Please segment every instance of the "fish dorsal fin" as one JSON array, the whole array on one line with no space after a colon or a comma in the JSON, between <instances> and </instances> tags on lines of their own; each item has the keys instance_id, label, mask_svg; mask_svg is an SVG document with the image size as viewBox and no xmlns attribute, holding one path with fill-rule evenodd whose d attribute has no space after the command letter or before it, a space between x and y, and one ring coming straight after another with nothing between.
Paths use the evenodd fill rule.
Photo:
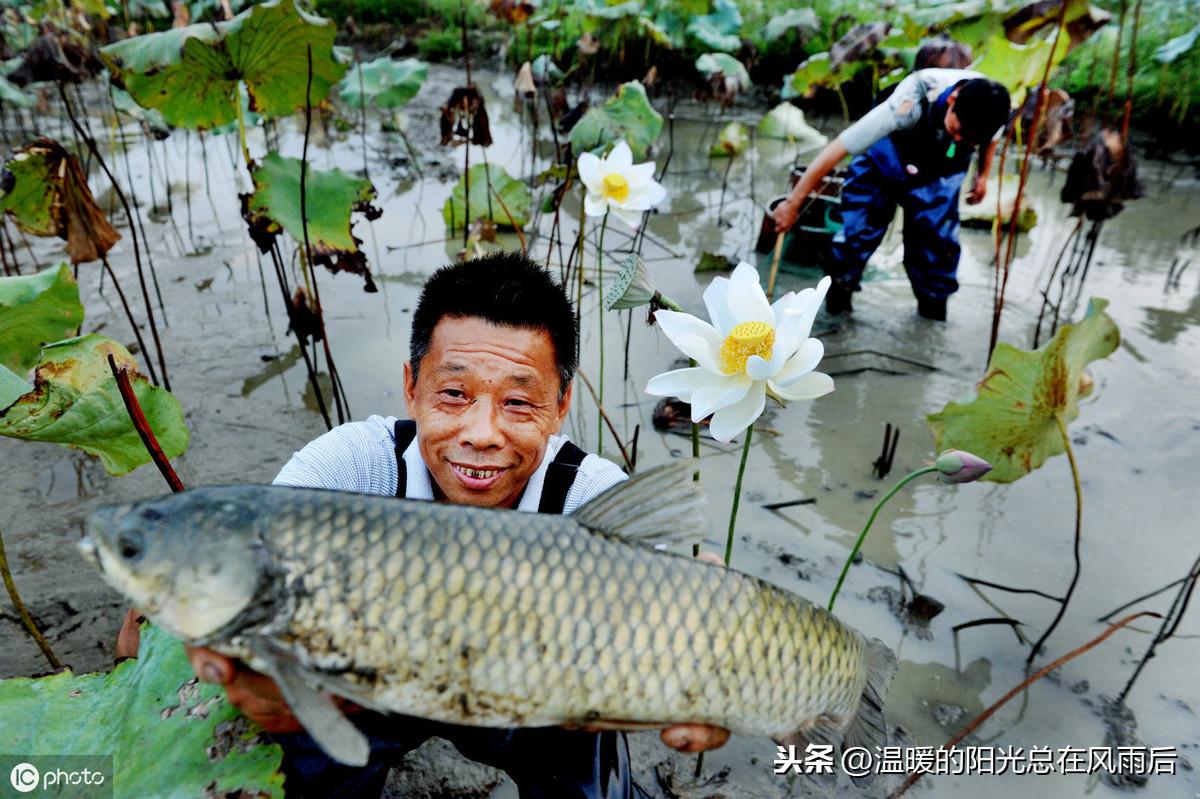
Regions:
<instances>
[{"instance_id":1,"label":"fish dorsal fin","mask_svg":"<svg viewBox=\"0 0 1200 799\"><path fill-rule=\"evenodd\" d=\"M272 646L256 653L267 665L266 670L278 685L289 707L308 733L331 758L349 766L365 766L370 754L370 745L364 734L348 720L329 695L310 686L303 672L292 656L279 648Z\"/></svg>"},{"instance_id":2,"label":"fish dorsal fin","mask_svg":"<svg viewBox=\"0 0 1200 799\"><path fill-rule=\"evenodd\" d=\"M636 475L604 492L574 512L571 517L591 530L633 541L668 540L702 535L706 525L702 511L706 498L699 482L692 480L698 466L694 458L670 463Z\"/></svg>"}]
</instances>

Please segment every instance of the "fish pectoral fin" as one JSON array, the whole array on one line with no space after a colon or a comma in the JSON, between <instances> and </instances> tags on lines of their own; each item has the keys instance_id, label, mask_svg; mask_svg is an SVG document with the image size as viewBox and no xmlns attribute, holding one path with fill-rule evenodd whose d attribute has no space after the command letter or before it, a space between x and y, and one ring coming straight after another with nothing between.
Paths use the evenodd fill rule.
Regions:
<instances>
[{"instance_id":1,"label":"fish pectoral fin","mask_svg":"<svg viewBox=\"0 0 1200 799\"><path fill-rule=\"evenodd\" d=\"M565 723L561 725L565 728L582 730L590 732L617 731L645 731L662 729L671 726L668 722L653 722L611 719L595 719L591 720Z\"/></svg>"},{"instance_id":2,"label":"fish pectoral fin","mask_svg":"<svg viewBox=\"0 0 1200 799\"><path fill-rule=\"evenodd\" d=\"M363 733L354 726L333 701L331 696L311 686L294 660L282 653L262 656L268 665L267 672L277 683L289 707L308 733L331 758L349 766L363 766L367 764L370 752L369 742Z\"/></svg>"},{"instance_id":3,"label":"fish pectoral fin","mask_svg":"<svg viewBox=\"0 0 1200 799\"><path fill-rule=\"evenodd\" d=\"M636 475L610 488L574 512L572 518L593 531L616 536L631 541L670 540L686 537L694 538L703 533L707 525L702 511L706 500L699 483L691 479L698 466L694 458L670 463Z\"/></svg>"},{"instance_id":4,"label":"fish pectoral fin","mask_svg":"<svg viewBox=\"0 0 1200 799\"><path fill-rule=\"evenodd\" d=\"M846 729L844 723L840 719L827 715L822 715L806 722L796 730L788 734L774 738L775 742L783 746L795 746L798 753L802 755L809 745L826 746L837 746L842 743Z\"/></svg>"}]
</instances>

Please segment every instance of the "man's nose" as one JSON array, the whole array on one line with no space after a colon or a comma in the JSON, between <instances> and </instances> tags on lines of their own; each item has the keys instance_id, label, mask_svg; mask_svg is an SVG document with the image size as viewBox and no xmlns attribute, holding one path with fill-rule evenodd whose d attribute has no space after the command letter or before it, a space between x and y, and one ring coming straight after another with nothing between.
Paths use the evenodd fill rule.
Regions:
<instances>
[{"instance_id":1,"label":"man's nose","mask_svg":"<svg viewBox=\"0 0 1200 799\"><path fill-rule=\"evenodd\" d=\"M461 432L461 442L465 445L477 449L497 448L503 446L504 440L496 415L496 409L494 403L484 399L477 399L467 411L464 425Z\"/></svg>"}]
</instances>

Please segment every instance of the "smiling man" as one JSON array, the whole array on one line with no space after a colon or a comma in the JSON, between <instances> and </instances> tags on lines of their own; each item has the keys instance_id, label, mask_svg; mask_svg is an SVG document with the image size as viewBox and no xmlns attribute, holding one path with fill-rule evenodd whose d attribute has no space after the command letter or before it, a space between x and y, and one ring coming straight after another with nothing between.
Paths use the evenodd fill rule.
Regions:
<instances>
[{"instance_id":1,"label":"smiling man","mask_svg":"<svg viewBox=\"0 0 1200 799\"><path fill-rule=\"evenodd\" d=\"M319 488L548 513L569 513L626 477L614 463L582 451L558 433L570 407L577 354L577 322L569 300L546 270L519 253L500 253L442 268L427 281L414 314L408 362L404 364L405 401L410 421L376 416L337 427L296 452L275 478L275 484ZM272 680L208 649L189 649L192 666L203 680L224 685L229 699L283 745L288 796L379 798L389 769L432 735L449 739L466 757L504 769L515 781L524 799L624 799L638 794L631 781L625 734L551 728L504 730L450 726L421 719L359 711L350 716L372 743L369 765L358 769L341 765L327 757L294 718ZM663 730L663 742L683 751L699 751L725 743L727 731L701 725L679 725Z\"/></svg>"}]
</instances>

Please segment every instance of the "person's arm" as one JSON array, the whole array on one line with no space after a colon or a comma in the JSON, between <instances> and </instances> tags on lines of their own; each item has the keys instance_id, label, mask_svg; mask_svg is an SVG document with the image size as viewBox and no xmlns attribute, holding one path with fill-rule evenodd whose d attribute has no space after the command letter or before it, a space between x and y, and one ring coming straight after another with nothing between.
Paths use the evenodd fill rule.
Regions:
<instances>
[{"instance_id":1,"label":"person's arm","mask_svg":"<svg viewBox=\"0 0 1200 799\"><path fill-rule=\"evenodd\" d=\"M975 178L967 199L968 204L974 205L980 203L986 197L987 189L987 183L998 141L993 139L986 147L982 149L978 157L978 165Z\"/></svg>"},{"instance_id":2,"label":"person's arm","mask_svg":"<svg viewBox=\"0 0 1200 799\"><path fill-rule=\"evenodd\" d=\"M807 197L848 153L840 136L828 143L808 166L786 199L775 207L772 214L777 233L785 232L793 226Z\"/></svg>"}]
</instances>

